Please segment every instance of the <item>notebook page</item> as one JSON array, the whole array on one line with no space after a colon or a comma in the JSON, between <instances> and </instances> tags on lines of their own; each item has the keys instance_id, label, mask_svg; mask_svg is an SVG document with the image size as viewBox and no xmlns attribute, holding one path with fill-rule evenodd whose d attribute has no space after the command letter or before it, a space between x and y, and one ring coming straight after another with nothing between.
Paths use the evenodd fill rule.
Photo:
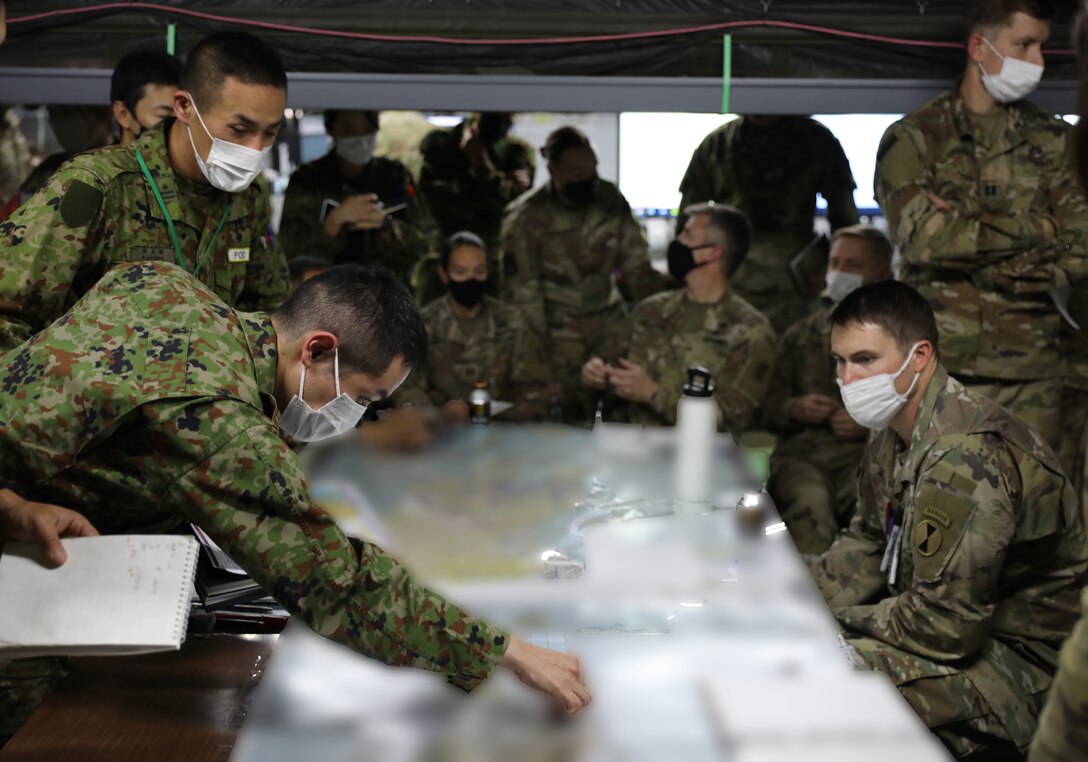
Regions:
<instances>
[{"instance_id":1,"label":"notebook page","mask_svg":"<svg viewBox=\"0 0 1088 762\"><path fill-rule=\"evenodd\" d=\"M47 654L116 654L178 649L184 639L199 545L193 537L169 535L120 535L62 540L69 559L59 568L49 568L37 544L11 543L4 546L0 560L0 649L10 658Z\"/></svg>"}]
</instances>

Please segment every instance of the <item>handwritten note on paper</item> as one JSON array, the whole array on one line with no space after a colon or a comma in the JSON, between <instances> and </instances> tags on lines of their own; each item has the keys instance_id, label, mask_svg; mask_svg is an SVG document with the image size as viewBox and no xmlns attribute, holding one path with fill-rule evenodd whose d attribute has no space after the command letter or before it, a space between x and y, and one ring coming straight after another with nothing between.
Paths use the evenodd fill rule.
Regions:
<instances>
[{"instance_id":1,"label":"handwritten note on paper","mask_svg":"<svg viewBox=\"0 0 1088 762\"><path fill-rule=\"evenodd\" d=\"M69 560L59 568L50 568L37 545L17 543L5 545L0 556L0 608L5 612L0 622L0 653L13 658L52 654L119 654L178 649L184 638L199 545L193 537L168 535L120 535L63 540Z\"/></svg>"}]
</instances>

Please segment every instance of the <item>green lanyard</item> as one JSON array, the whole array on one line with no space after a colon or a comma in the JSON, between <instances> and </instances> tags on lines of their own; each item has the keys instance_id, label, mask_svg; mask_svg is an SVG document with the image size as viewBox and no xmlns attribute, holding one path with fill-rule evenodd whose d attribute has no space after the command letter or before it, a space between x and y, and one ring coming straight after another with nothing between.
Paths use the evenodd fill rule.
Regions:
<instances>
[{"instance_id":1,"label":"green lanyard","mask_svg":"<svg viewBox=\"0 0 1088 762\"><path fill-rule=\"evenodd\" d=\"M141 152L137 147L136 156L142 172L149 183L152 191L165 218L170 238L176 253L179 266L186 270L186 262L180 247L171 215L168 211L159 189L146 164ZM221 231L230 215L233 203L233 194L228 194L228 204L203 254L200 258L192 274L196 277L211 251Z\"/></svg>"}]
</instances>

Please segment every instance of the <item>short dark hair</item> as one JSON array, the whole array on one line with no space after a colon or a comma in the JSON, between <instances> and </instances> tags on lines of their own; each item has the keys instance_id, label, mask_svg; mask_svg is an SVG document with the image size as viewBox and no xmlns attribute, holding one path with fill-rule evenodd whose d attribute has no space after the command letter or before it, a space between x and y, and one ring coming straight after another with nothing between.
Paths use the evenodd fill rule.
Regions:
<instances>
[{"instance_id":1,"label":"short dark hair","mask_svg":"<svg viewBox=\"0 0 1088 762\"><path fill-rule=\"evenodd\" d=\"M751 237L749 222L743 212L731 205L708 202L688 206L682 211L687 216L704 215L709 218L707 229L718 234L716 242L724 246L723 263L726 274L731 276L743 262L749 250Z\"/></svg>"},{"instance_id":2,"label":"short dark hair","mask_svg":"<svg viewBox=\"0 0 1088 762\"><path fill-rule=\"evenodd\" d=\"M894 280L884 280L865 285L853 291L840 301L829 316L828 321L831 328L869 324L876 325L894 339L900 352L906 353L917 341L928 340L937 354L938 350L938 331L933 310L924 297L910 285Z\"/></svg>"},{"instance_id":3,"label":"short dark hair","mask_svg":"<svg viewBox=\"0 0 1088 762\"><path fill-rule=\"evenodd\" d=\"M577 148L592 149L591 141L582 131L572 126L563 126L549 134L544 145L541 149L541 153L548 163L555 164L559 162L563 153L568 150Z\"/></svg>"},{"instance_id":4,"label":"short dark hair","mask_svg":"<svg viewBox=\"0 0 1088 762\"><path fill-rule=\"evenodd\" d=\"M331 132L332 128L336 121L342 114L354 111L364 114L366 118L370 121L376 131L380 129L380 112L375 110L328 109L323 113L323 121L326 133Z\"/></svg>"},{"instance_id":5,"label":"short dark hair","mask_svg":"<svg viewBox=\"0 0 1088 762\"><path fill-rule=\"evenodd\" d=\"M160 50L139 50L127 54L118 62L111 76L110 98L111 102L121 101L130 112L135 112L136 105L140 99L144 97L147 85L178 85L181 75L181 62L176 58Z\"/></svg>"},{"instance_id":6,"label":"short dark hair","mask_svg":"<svg viewBox=\"0 0 1088 762\"><path fill-rule=\"evenodd\" d=\"M293 340L308 331L327 330L340 339L339 362L347 371L379 375L387 371L396 356L401 354L407 367L414 368L426 358L428 343L427 332L411 294L403 283L388 269L376 266L338 265L302 283L273 315L288 341Z\"/></svg>"},{"instance_id":7,"label":"short dark hair","mask_svg":"<svg viewBox=\"0 0 1088 762\"><path fill-rule=\"evenodd\" d=\"M270 86L287 91L287 77L280 57L270 45L254 35L239 31L224 31L205 37L191 51L182 70L180 88L189 91L199 101L197 108L204 110L216 102L225 80L230 76L247 85Z\"/></svg>"},{"instance_id":8,"label":"short dark hair","mask_svg":"<svg viewBox=\"0 0 1088 762\"><path fill-rule=\"evenodd\" d=\"M463 246L470 246L478 248L482 250L486 253L486 245L481 237L470 231L459 231L448 237L443 243L440 249L440 262L443 268L448 268L451 255L454 250Z\"/></svg>"},{"instance_id":9,"label":"short dark hair","mask_svg":"<svg viewBox=\"0 0 1088 762\"><path fill-rule=\"evenodd\" d=\"M965 18L967 37L981 29L991 29L1008 25L1013 15L1019 11L1037 19L1048 20L1052 18L1054 10L1052 0L970 0Z\"/></svg>"},{"instance_id":10,"label":"short dark hair","mask_svg":"<svg viewBox=\"0 0 1088 762\"><path fill-rule=\"evenodd\" d=\"M875 255L880 266L890 266L893 255L893 246L887 235L881 230L873 225L863 224L857 224L839 228L832 233L831 244L843 238L853 238L867 242Z\"/></svg>"},{"instance_id":11,"label":"short dark hair","mask_svg":"<svg viewBox=\"0 0 1088 762\"><path fill-rule=\"evenodd\" d=\"M300 256L287 261L290 277L292 282L300 280L305 273L317 270L324 271L333 266L328 261L316 256Z\"/></svg>"}]
</instances>

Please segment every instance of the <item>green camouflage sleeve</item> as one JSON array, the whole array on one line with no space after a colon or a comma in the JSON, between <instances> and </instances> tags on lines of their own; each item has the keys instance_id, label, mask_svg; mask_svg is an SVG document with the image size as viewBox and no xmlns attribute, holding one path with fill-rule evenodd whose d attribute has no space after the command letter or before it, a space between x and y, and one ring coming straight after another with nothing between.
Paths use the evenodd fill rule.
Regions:
<instances>
[{"instance_id":1,"label":"green camouflage sleeve","mask_svg":"<svg viewBox=\"0 0 1088 762\"><path fill-rule=\"evenodd\" d=\"M326 234L320 220L323 199L304 183L289 182L285 194L277 238L277 247L286 261L303 256L319 257L331 263L345 245L346 234L342 233L335 237L331 237Z\"/></svg>"},{"instance_id":2,"label":"green camouflage sleeve","mask_svg":"<svg viewBox=\"0 0 1088 762\"><path fill-rule=\"evenodd\" d=\"M512 402L517 403L502 419L520 422L544 420L547 410L546 388L550 382L551 372L540 337L523 318L515 322L513 351L507 382Z\"/></svg>"},{"instance_id":3,"label":"green camouflage sleeve","mask_svg":"<svg viewBox=\"0 0 1088 762\"><path fill-rule=\"evenodd\" d=\"M834 136L829 136L829 143L825 150L826 165L820 181L819 192L827 202L827 218L832 230L859 223L859 217L853 194L856 184L847 158L839 141Z\"/></svg>"},{"instance_id":4,"label":"green camouflage sleeve","mask_svg":"<svg viewBox=\"0 0 1088 762\"><path fill-rule=\"evenodd\" d=\"M506 213L502 224L500 290L503 301L520 309L533 329L540 335L547 335L547 323L543 295L541 286L538 253L534 249L538 232L522 228L523 215L518 211Z\"/></svg>"},{"instance_id":5,"label":"green camouflage sleeve","mask_svg":"<svg viewBox=\"0 0 1088 762\"><path fill-rule=\"evenodd\" d=\"M902 592L870 606L855 606L832 610L844 628L927 658L943 661L972 657L980 649L988 633L995 606L1000 597L998 588L1007 548L1016 530L1012 496L1021 490L1016 464L998 440L973 434L940 439L937 449L947 455L923 468L915 489L913 533L925 530L935 516L941 524L937 550L926 555L912 535L903 538L901 553L912 553L914 574L900 582ZM953 486L974 485L970 495Z\"/></svg>"},{"instance_id":6,"label":"green camouflage sleeve","mask_svg":"<svg viewBox=\"0 0 1088 762\"><path fill-rule=\"evenodd\" d=\"M103 189L100 180L85 169L73 167L69 164L61 167L41 189L0 225L0 352L10 350L53 321L64 312L73 284L83 282L88 287L96 280L102 268L102 248L106 225L102 215Z\"/></svg>"},{"instance_id":7,"label":"green camouflage sleeve","mask_svg":"<svg viewBox=\"0 0 1088 762\"><path fill-rule=\"evenodd\" d=\"M419 366L413 369L403 384L393 395L392 400L396 407L405 407L409 406L426 407L442 403L437 400L437 395L430 385L426 361Z\"/></svg>"},{"instance_id":8,"label":"green camouflage sleeve","mask_svg":"<svg viewBox=\"0 0 1088 762\"><path fill-rule=\"evenodd\" d=\"M625 201L618 247L619 259L618 264L624 280L637 302L661 291L665 288L665 280L650 264L647 241L639 224Z\"/></svg>"},{"instance_id":9,"label":"green camouflage sleeve","mask_svg":"<svg viewBox=\"0 0 1088 762\"><path fill-rule=\"evenodd\" d=\"M795 398L798 363L811 349L804 345L805 337L798 323L788 328L778 342L776 361L762 409L763 417L763 426L774 434L785 434L798 431L802 428L802 424L791 417L789 413L790 405Z\"/></svg>"},{"instance_id":10,"label":"green camouflage sleeve","mask_svg":"<svg viewBox=\"0 0 1088 762\"><path fill-rule=\"evenodd\" d=\"M1082 595L1082 617L1061 649L1059 667L1039 720L1039 724L1028 758L1030 762L1063 762L1079 758L1088 748L1088 589Z\"/></svg>"},{"instance_id":11,"label":"green camouflage sleeve","mask_svg":"<svg viewBox=\"0 0 1088 762\"><path fill-rule=\"evenodd\" d=\"M251 260L246 266L246 278L243 290L233 307L245 311L274 311L286 300L290 287L290 279L285 256L282 250L274 246L270 228L271 211L267 185L260 179L261 195L255 209L251 240Z\"/></svg>"},{"instance_id":12,"label":"green camouflage sleeve","mask_svg":"<svg viewBox=\"0 0 1088 762\"><path fill-rule=\"evenodd\" d=\"M888 220L891 233L906 260L914 265L973 271L997 260L1041 246L1044 239L1043 216L1033 211L998 214L972 208L970 202L962 199L943 199L951 208L942 210L929 194L937 195L931 181L922 137L898 122L885 133L879 149L874 184L877 199Z\"/></svg>"},{"instance_id":13,"label":"green camouflage sleeve","mask_svg":"<svg viewBox=\"0 0 1088 762\"><path fill-rule=\"evenodd\" d=\"M440 236L437 224L427 204L415 187L410 177L405 173L405 186L408 190L404 217L394 216L390 228L381 234L390 234L394 242L391 248L398 264L393 269L397 272L412 273L417 263L430 255L437 259L440 242Z\"/></svg>"},{"instance_id":14,"label":"green camouflage sleeve","mask_svg":"<svg viewBox=\"0 0 1088 762\"><path fill-rule=\"evenodd\" d=\"M401 565L374 544L348 540L332 520L310 501L300 462L270 424L247 429L221 445L211 456L179 477L168 493L182 495L180 509L189 520L200 526L266 590L317 633L390 665L418 667L447 674L454 683L469 690L490 674L508 647L507 634L469 615L437 594L415 584ZM236 402L215 402L185 413L198 421L238 414Z\"/></svg>"},{"instance_id":15,"label":"green camouflage sleeve","mask_svg":"<svg viewBox=\"0 0 1088 762\"><path fill-rule=\"evenodd\" d=\"M831 608L860 605L887 588L887 578L879 569L886 541L880 509L870 488L867 473L874 465L868 460L875 449L871 439L861 466L856 510L847 528L839 534L830 548L820 555L804 557L817 587Z\"/></svg>"}]
</instances>

